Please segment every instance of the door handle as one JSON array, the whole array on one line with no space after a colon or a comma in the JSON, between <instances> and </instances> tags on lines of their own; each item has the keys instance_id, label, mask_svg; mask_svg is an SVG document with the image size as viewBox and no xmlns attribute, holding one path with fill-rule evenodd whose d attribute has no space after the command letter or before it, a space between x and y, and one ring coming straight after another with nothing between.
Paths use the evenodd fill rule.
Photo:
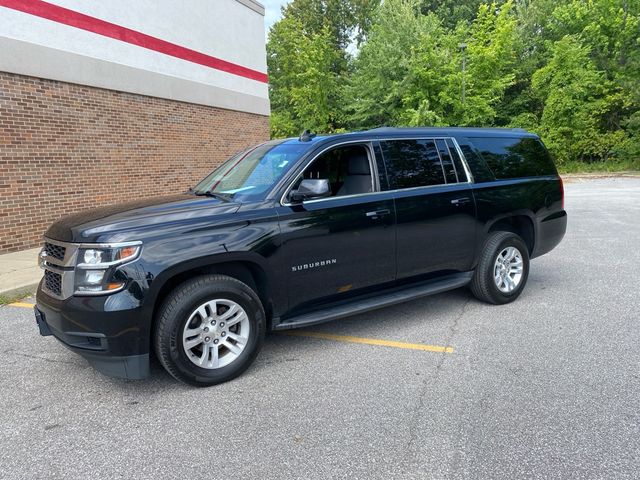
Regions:
<instances>
[{"instance_id":1,"label":"door handle","mask_svg":"<svg viewBox=\"0 0 640 480\"><path fill-rule=\"evenodd\" d=\"M451 200L451 204L458 206L461 205L466 204L470 202L470 198L468 197L461 197L463 198L459 198Z\"/></svg>"},{"instance_id":2,"label":"door handle","mask_svg":"<svg viewBox=\"0 0 640 480\"><path fill-rule=\"evenodd\" d=\"M366 212L366 216L372 219L376 219L383 216L391 214L389 209L381 209L383 210L378 210L374 211Z\"/></svg>"}]
</instances>

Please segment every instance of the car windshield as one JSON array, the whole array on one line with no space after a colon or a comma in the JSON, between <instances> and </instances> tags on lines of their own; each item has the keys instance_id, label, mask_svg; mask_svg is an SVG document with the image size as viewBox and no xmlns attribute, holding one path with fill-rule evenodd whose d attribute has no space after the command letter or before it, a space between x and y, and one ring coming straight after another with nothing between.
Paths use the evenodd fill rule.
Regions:
<instances>
[{"instance_id":1,"label":"car windshield","mask_svg":"<svg viewBox=\"0 0 640 480\"><path fill-rule=\"evenodd\" d=\"M281 141L271 141L235 155L221 165L192 189L193 193L202 195L211 194L244 200L253 199L261 199L272 186L283 177L309 147L308 145L296 143L288 144Z\"/></svg>"}]
</instances>

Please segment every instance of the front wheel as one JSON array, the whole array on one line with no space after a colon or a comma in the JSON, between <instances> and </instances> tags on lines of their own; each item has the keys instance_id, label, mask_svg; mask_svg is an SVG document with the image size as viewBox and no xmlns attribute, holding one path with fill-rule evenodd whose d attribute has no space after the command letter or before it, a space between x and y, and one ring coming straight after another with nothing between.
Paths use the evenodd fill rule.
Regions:
<instances>
[{"instance_id":1,"label":"front wheel","mask_svg":"<svg viewBox=\"0 0 640 480\"><path fill-rule=\"evenodd\" d=\"M257 356L265 337L265 314L258 296L251 288L236 279L221 275L204 275L183 283L167 297L159 312L154 333L155 350L162 365L176 379L197 386L209 386L233 379L245 371Z\"/></svg>"},{"instance_id":2,"label":"front wheel","mask_svg":"<svg viewBox=\"0 0 640 480\"><path fill-rule=\"evenodd\" d=\"M528 248L520 236L510 232L494 232L488 237L470 285L472 293L480 300L494 304L504 304L514 301L521 293L526 283L529 272L529 257Z\"/></svg>"}]
</instances>

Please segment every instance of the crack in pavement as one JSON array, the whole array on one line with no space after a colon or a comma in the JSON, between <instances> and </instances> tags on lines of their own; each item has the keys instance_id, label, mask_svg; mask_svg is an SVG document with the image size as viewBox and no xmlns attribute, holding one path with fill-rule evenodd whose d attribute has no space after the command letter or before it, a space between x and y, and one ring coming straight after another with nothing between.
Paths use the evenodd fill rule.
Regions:
<instances>
[{"instance_id":1,"label":"crack in pavement","mask_svg":"<svg viewBox=\"0 0 640 480\"><path fill-rule=\"evenodd\" d=\"M446 358L451 354L442 353L435 369L434 374L426 377L422 383L418 399L412 413L409 429L409 439L405 453L404 459L409 460L406 464L412 463L415 459L416 453L415 449L417 438L416 426L417 420L421 411L424 407L424 401L428 390L428 386L435 384L438 379ZM451 343L458 332L459 323L465 314L468 306L473 298L469 296L449 326L449 335L445 338L444 346L451 346Z\"/></svg>"},{"instance_id":2,"label":"crack in pavement","mask_svg":"<svg viewBox=\"0 0 640 480\"><path fill-rule=\"evenodd\" d=\"M88 366L84 367L76 362L71 361L59 360L43 357L35 355L25 354L13 351L3 352L3 353L7 353L11 355L41 360L50 363L54 363L72 365L76 366L80 368L89 368Z\"/></svg>"}]
</instances>

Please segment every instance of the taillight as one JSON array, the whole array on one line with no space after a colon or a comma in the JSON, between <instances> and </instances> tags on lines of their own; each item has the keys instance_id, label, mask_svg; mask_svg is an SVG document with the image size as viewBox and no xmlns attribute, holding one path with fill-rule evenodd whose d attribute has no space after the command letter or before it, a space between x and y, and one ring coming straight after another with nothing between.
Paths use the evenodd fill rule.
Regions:
<instances>
[{"instance_id":1,"label":"taillight","mask_svg":"<svg viewBox=\"0 0 640 480\"><path fill-rule=\"evenodd\" d=\"M564 211L565 207L565 197L564 186L562 177L559 176L559 180L561 197L561 207Z\"/></svg>"}]
</instances>

